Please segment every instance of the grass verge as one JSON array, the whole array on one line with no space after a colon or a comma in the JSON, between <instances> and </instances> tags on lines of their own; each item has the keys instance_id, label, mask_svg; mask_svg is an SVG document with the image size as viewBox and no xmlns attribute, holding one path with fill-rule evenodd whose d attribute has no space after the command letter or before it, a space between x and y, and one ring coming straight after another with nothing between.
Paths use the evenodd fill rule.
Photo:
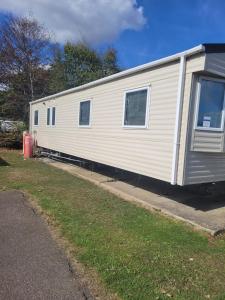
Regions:
<instances>
[{"instance_id":1,"label":"grass verge","mask_svg":"<svg viewBox=\"0 0 225 300\"><path fill-rule=\"evenodd\" d=\"M215 299L220 300L225 299L225 241L223 237L214 239L204 234L192 231L190 227L182 223L171 220L156 213L151 213L130 203L126 202L94 185L86 181L49 166L39 161L31 160L24 161L17 151L7 151L1 150L0 155L2 163L0 165L0 190L15 189L24 191L32 195L44 211L55 220L62 234L70 243L76 247L76 258L88 268L96 270L106 287L111 291L116 293L123 299L178 299Z\"/></svg>"}]
</instances>

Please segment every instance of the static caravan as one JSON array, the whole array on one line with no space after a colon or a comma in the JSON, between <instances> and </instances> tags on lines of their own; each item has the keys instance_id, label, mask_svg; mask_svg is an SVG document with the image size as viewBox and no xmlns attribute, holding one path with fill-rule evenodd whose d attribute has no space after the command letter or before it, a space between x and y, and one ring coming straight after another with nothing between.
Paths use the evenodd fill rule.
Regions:
<instances>
[{"instance_id":1,"label":"static caravan","mask_svg":"<svg viewBox=\"0 0 225 300\"><path fill-rule=\"evenodd\" d=\"M225 97L225 44L202 44L192 49L124 71L105 78L34 101L30 103L30 131L39 147L122 169L168 182L174 185L185 185L221 181L225 180L224 101Z\"/></svg>"}]
</instances>

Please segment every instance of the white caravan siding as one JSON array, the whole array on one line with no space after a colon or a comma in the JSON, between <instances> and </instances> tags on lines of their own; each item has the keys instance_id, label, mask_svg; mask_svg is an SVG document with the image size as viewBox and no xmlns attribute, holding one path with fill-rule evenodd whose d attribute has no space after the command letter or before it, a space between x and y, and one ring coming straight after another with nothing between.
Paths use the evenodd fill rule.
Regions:
<instances>
[{"instance_id":1,"label":"white caravan siding","mask_svg":"<svg viewBox=\"0 0 225 300\"><path fill-rule=\"evenodd\" d=\"M201 152L203 153L190 151L188 153L186 171L184 184L193 184L210 182L223 181L225 180L225 154L223 153L211 153Z\"/></svg>"},{"instance_id":2,"label":"white caravan siding","mask_svg":"<svg viewBox=\"0 0 225 300\"><path fill-rule=\"evenodd\" d=\"M225 53L210 53L206 55L205 70L214 74L225 77Z\"/></svg>"},{"instance_id":3,"label":"white caravan siding","mask_svg":"<svg viewBox=\"0 0 225 300\"><path fill-rule=\"evenodd\" d=\"M187 141L188 136L187 135L188 126L190 122L189 119L190 97L191 98L193 90L192 88L193 80L193 73L204 70L205 62L205 54L201 53L203 54L198 54L187 59L186 68L185 86L184 89L183 112L182 117L181 132L180 145L179 158L178 173L177 182L180 186L184 184L183 180L185 163L186 163Z\"/></svg>"},{"instance_id":4,"label":"white caravan siding","mask_svg":"<svg viewBox=\"0 0 225 300\"><path fill-rule=\"evenodd\" d=\"M220 153L224 151L224 133L222 132L217 132L202 130L193 130L192 137L192 139L191 150L199 152L220 152Z\"/></svg>"},{"instance_id":5,"label":"white caravan siding","mask_svg":"<svg viewBox=\"0 0 225 300\"><path fill-rule=\"evenodd\" d=\"M189 125L188 138L185 167L184 184L194 184L208 182L225 181L225 153L215 153L215 151L224 151L224 131L222 134L217 132L208 131L194 131L193 133L195 106L195 94L191 99L191 103ZM221 76L225 77L225 53L212 53L206 54L205 67L205 71L210 72L210 76ZM198 150L203 152L192 151L190 150ZM195 141L198 140L198 143ZM192 140L194 137L194 141Z\"/></svg>"},{"instance_id":6,"label":"white caravan siding","mask_svg":"<svg viewBox=\"0 0 225 300\"><path fill-rule=\"evenodd\" d=\"M37 140L39 146L109 165L170 182L171 178L172 155L175 125L176 105L176 101L178 88L179 62L178 60L148 70L80 91L74 92L54 99L32 104L31 107L31 115L33 119L34 110L39 110L39 126L34 126L31 119L32 126L31 129ZM123 110L124 92L128 90L146 86L150 86L150 102L149 125L149 129L126 129L122 127L123 117ZM82 128L78 127L79 105L80 101L92 99L91 124L91 128ZM47 106L56 106L56 126L52 127L46 127Z\"/></svg>"}]
</instances>

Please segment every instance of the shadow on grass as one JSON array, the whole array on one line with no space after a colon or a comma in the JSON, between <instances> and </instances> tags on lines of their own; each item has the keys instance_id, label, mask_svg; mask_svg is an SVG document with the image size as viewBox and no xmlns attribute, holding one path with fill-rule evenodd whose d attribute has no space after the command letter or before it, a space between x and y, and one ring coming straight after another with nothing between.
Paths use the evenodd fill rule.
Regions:
<instances>
[{"instance_id":1,"label":"shadow on grass","mask_svg":"<svg viewBox=\"0 0 225 300\"><path fill-rule=\"evenodd\" d=\"M0 157L0 167L5 166L9 166L10 164L6 161Z\"/></svg>"}]
</instances>

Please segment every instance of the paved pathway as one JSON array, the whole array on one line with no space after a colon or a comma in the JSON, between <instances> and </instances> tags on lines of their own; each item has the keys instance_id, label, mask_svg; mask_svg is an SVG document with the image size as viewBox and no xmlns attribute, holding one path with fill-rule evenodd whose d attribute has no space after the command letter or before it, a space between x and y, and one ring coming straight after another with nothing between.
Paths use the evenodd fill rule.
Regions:
<instances>
[{"instance_id":1,"label":"paved pathway","mask_svg":"<svg viewBox=\"0 0 225 300\"><path fill-rule=\"evenodd\" d=\"M119 180L114 180L114 178L96 172L92 172L86 169L73 165L45 158L41 161L43 161L53 166L90 181L103 188L129 201L138 203L149 209L155 209L175 218L177 218L208 231L213 235L220 233L225 231L225 195L216 196L211 195L211 196L200 195L195 191L188 191L177 186L173 186L165 182L145 177L137 186L137 182L131 183L135 177L126 175L127 182Z\"/></svg>"},{"instance_id":2,"label":"paved pathway","mask_svg":"<svg viewBox=\"0 0 225 300\"><path fill-rule=\"evenodd\" d=\"M65 300L76 299L78 300L89 299L87 289L82 289L70 270L68 262L65 256L52 238L44 222L28 205L21 192L10 191L10 192L0 192L0 300L14 300L52 299L56 300L60 299Z\"/></svg>"}]
</instances>

